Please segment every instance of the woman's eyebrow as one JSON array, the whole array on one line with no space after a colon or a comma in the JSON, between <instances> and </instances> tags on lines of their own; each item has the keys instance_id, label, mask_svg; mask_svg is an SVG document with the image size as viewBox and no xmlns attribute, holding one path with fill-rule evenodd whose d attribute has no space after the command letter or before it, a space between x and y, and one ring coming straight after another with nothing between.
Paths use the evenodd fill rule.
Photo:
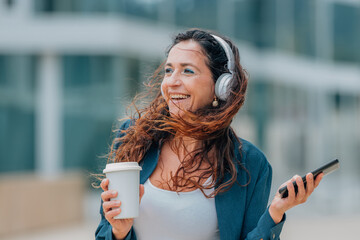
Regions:
<instances>
[{"instance_id":1,"label":"woman's eyebrow","mask_svg":"<svg viewBox=\"0 0 360 240\"><path fill-rule=\"evenodd\" d=\"M201 70L198 68L198 67L191 63L180 63L180 66L184 67L188 66L192 66L193 67L199 71ZM168 66L173 67L172 63L166 63L165 66Z\"/></svg>"}]
</instances>

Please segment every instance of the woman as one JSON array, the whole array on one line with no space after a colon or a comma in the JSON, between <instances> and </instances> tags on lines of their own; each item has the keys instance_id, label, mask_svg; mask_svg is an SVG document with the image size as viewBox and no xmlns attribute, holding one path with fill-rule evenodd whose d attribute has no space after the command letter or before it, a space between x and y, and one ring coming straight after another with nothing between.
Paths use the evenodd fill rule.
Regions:
<instances>
[{"instance_id":1,"label":"woman","mask_svg":"<svg viewBox=\"0 0 360 240\"><path fill-rule=\"evenodd\" d=\"M285 211L306 201L321 180L322 174L314 180L312 174L307 174L307 188L298 175L285 183L290 193L286 199L277 194L267 208L272 176L272 169L263 153L248 141L238 138L229 124L244 102L247 85L247 76L240 63L238 48L229 40L204 30L192 29L176 36L167 54L167 60L155 73L153 79L162 78L161 88L151 103L138 113L138 117L127 121L122 125L110 153L113 161L138 161L142 168L140 179L140 216L135 219L116 220L112 218L121 212L121 201L109 201L118 194L108 188L108 180L104 179L101 184L102 190L101 221L96 232L96 239L219 239L223 240L248 239L278 239L285 219ZM299 193L295 194L292 181L297 181Z\"/></svg>"}]
</instances>

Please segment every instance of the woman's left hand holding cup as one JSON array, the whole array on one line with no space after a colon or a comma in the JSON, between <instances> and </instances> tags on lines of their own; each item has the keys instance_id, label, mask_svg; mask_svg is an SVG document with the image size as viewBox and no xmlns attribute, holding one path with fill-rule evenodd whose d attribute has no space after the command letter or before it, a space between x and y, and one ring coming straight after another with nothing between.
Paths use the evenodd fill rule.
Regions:
<instances>
[{"instance_id":1,"label":"woman's left hand holding cup","mask_svg":"<svg viewBox=\"0 0 360 240\"><path fill-rule=\"evenodd\" d=\"M116 191L108 189L109 179L105 179L102 180L100 187L105 191L101 195L103 202L102 206L103 208L104 215L108 222L111 224L113 233L116 239L124 239L131 229L133 222L133 218L123 219L115 219L113 218L121 213L121 200L110 200L113 198L117 197L118 193ZM144 186L140 184L139 188L139 192L140 196L139 195L140 202L144 192Z\"/></svg>"}]
</instances>

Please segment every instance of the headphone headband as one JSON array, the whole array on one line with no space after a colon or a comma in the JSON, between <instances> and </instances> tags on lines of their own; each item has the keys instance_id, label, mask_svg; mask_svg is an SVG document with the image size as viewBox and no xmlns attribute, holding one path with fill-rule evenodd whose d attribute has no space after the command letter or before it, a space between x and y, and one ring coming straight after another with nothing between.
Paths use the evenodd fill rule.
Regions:
<instances>
[{"instance_id":1,"label":"headphone headband","mask_svg":"<svg viewBox=\"0 0 360 240\"><path fill-rule=\"evenodd\" d=\"M220 37L219 37L215 35L211 34L214 38L222 47L225 52L226 55L228 60L227 65L228 70L232 73L233 73L235 68L234 59L234 55L232 51L232 50L227 42Z\"/></svg>"}]
</instances>

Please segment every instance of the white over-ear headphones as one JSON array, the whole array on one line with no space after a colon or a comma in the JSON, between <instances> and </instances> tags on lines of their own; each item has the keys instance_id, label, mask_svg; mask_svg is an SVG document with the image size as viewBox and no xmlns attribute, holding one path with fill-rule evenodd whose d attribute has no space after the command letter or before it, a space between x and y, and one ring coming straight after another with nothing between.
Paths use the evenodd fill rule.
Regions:
<instances>
[{"instance_id":1,"label":"white over-ear headphones","mask_svg":"<svg viewBox=\"0 0 360 240\"><path fill-rule=\"evenodd\" d=\"M215 87L215 95L221 100L226 101L226 100L230 93L232 81L233 79L233 73L235 68L235 64L234 55L229 45L226 41L219 37L211 34L215 39L222 47L225 52L226 55L228 60L227 65L227 67L230 72L231 73L225 73L219 76L219 77L216 82Z\"/></svg>"}]
</instances>

